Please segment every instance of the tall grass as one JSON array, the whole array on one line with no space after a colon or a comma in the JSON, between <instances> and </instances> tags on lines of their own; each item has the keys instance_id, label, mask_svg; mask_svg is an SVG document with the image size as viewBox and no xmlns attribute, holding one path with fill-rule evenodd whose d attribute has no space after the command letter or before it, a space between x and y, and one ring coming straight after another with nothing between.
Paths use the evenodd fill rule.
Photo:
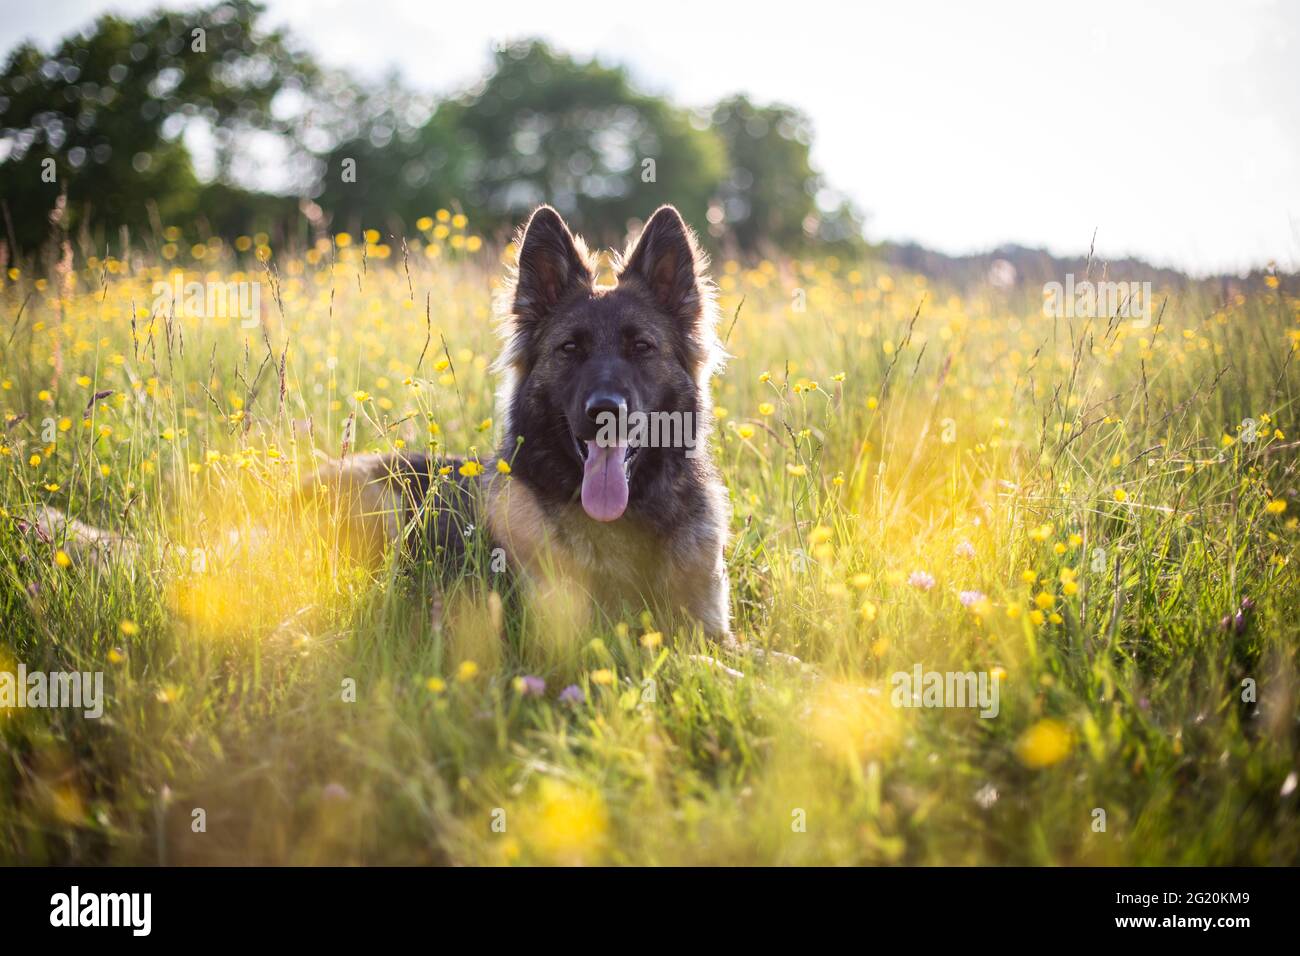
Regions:
<instances>
[{"instance_id":1,"label":"tall grass","mask_svg":"<svg viewBox=\"0 0 1300 956\"><path fill-rule=\"evenodd\" d=\"M735 630L745 642L799 656L802 668L756 654L720 655L741 678L699 659L721 651L634 610L570 641L551 640L567 607L524 623L490 573L444 586L428 568L391 555L377 569L351 561L332 524L311 520L293 489L324 455L399 447L492 455L491 296L502 262L448 215L410 241L363 237L294 253L266 248L264 237L183 245L177 229L121 259L68 257L42 279L14 268L1 286L0 669L105 671L107 700L102 720L68 709L0 709L0 860L11 863L1031 863L1293 863L1297 861L1296 403L1300 300L1271 279L1227 290L1199 283L1160 291L1160 316L1146 329L1116 318L1045 319L1035 290L947 289L869 261L720 263L722 330L731 358L715 389L720 424L714 444L735 508L729 553ZM986 671L999 683L1000 713L893 706L890 676L920 664L927 671ZM179 268L187 281L261 281L264 322L154 310L154 284ZM105 561L34 529L30 518L45 505L130 537L129 553Z\"/></svg>"}]
</instances>

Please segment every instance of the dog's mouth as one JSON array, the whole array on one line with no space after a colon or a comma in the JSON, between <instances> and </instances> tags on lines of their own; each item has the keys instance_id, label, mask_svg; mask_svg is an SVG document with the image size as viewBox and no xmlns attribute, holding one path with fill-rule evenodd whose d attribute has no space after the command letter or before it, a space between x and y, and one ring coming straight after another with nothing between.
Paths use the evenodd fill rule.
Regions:
<instances>
[{"instance_id":1,"label":"dog's mouth","mask_svg":"<svg viewBox=\"0 0 1300 956\"><path fill-rule=\"evenodd\" d=\"M630 479L641 449L635 446L619 445L602 446L595 441L583 440L574 435L575 448L583 467L581 498L583 509L594 520L605 522L617 520L625 512L628 501Z\"/></svg>"},{"instance_id":2,"label":"dog's mouth","mask_svg":"<svg viewBox=\"0 0 1300 956\"><path fill-rule=\"evenodd\" d=\"M623 463L626 476L630 479L634 463L641 450L640 446L616 446L623 449ZM573 439L576 451L581 461L586 462L591 452L591 448L597 444L593 441L584 441L574 436Z\"/></svg>"}]
</instances>

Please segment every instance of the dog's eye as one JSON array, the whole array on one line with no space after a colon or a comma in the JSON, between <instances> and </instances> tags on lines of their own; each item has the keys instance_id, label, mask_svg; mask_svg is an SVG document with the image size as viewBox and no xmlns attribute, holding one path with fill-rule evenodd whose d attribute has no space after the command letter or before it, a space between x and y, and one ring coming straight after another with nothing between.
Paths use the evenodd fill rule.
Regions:
<instances>
[{"instance_id":1,"label":"dog's eye","mask_svg":"<svg viewBox=\"0 0 1300 956\"><path fill-rule=\"evenodd\" d=\"M577 353L579 348L577 342L572 340L569 340L560 345L558 351L561 353L568 355L573 355Z\"/></svg>"},{"instance_id":2,"label":"dog's eye","mask_svg":"<svg viewBox=\"0 0 1300 956\"><path fill-rule=\"evenodd\" d=\"M654 350L654 344L646 340L638 340L633 344L632 351L636 354L646 354Z\"/></svg>"}]
</instances>

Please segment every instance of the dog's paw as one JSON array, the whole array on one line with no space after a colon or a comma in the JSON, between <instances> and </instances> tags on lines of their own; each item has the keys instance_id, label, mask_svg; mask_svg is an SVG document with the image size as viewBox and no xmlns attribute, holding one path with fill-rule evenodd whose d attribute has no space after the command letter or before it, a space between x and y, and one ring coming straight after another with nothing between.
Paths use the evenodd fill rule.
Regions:
<instances>
[{"instance_id":1,"label":"dog's paw","mask_svg":"<svg viewBox=\"0 0 1300 956\"><path fill-rule=\"evenodd\" d=\"M723 649L736 654L744 654L757 660L776 663L795 668L803 668L803 662L800 658L786 653L758 647L754 645L736 640L734 636L729 636L721 642Z\"/></svg>"},{"instance_id":2,"label":"dog's paw","mask_svg":"<svg viewBox=\"0 0 1300 956\"><path fill-rule=\"evenodd\" d=\"M733 679L739 680L745 677L744 673L726 665L714 658L706 655L689 655L692 660L698 661L722 673L726 676Z\"/></svg>"}]
</instances>

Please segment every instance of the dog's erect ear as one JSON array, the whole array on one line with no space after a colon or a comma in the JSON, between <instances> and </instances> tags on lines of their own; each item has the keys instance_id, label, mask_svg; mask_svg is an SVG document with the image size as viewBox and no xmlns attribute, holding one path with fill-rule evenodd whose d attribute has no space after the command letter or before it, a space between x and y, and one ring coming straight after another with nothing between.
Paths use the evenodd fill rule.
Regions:
<instances>
[{"instance_id":1,"label":"dog's erect ear","mask_svg":"<svg viewBox=\"0 0 1300 956\"><path fill-rule=\"evenodd\" d=\"M664 205L651 216L619 274L620 281L630 275L643 283L660 306L684 323L693 323L701 317L703 302L697 274L697 251L694 240L681 216L673 206Z\"/></svg>"},{"instance_id":2,"label":"dog's erect ear","mask_svg":"<svg viewBox=\"0 0 1300 956\"><path fill-rule=\"evenodd\" d=\"M525 229L518 256L518 272L514 290L513 313L521 321L535 323L544 320L561 301L580 287L590 288L593 278L577 243L557 211L544 204L533 213Z\"/></svg>"}]
</instances>

